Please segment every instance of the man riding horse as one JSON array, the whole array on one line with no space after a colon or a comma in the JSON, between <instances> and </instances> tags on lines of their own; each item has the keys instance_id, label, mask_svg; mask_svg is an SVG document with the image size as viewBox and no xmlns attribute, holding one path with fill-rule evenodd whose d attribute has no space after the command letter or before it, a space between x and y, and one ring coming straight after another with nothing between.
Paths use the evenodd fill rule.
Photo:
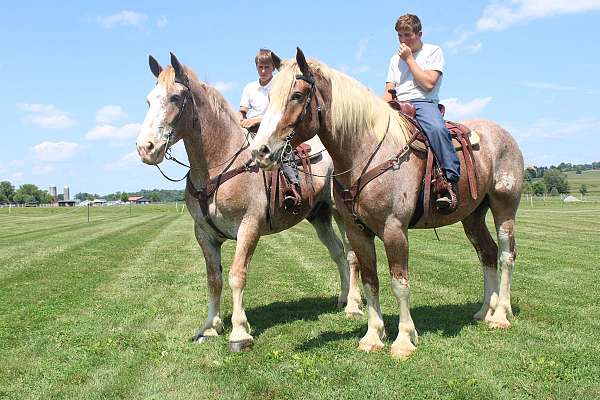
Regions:
<instances>
[{"instance_id":1,"label":"man riding horse","mask_svg":"<svg viewBox=\"0 0 600 400\"><path fill-rule=\"evenodd\" d=\"M442 115L438 108L438 95L441 84L444 65L444 57L440 47L432 44L423 43L421 23L417 15L407 14L398 18L395 26L400 44L398 52L391 57L383 98L387 101L397 100L410 102L416 108L416 118L428 140L448 183L446 187L446 193L442 193L436 201L437 208L442 212L452 212L456 209L458 201L458 182L460 175L460 163L452 143L451 135L445 125Z\"/></svg>"}]
</instances>

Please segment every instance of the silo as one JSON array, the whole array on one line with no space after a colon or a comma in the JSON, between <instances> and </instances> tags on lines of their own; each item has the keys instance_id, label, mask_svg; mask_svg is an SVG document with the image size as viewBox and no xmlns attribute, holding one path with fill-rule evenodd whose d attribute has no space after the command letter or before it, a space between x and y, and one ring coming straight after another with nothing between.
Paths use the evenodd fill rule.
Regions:
<instances>
[{"instance_id":1,"label":"silo","mask_svg":"<svg viewBox=\"0 0 600 400\"><path fill-rule=\"evenodd\" d=\"M57 190L56 186L51 186L53 185L49 186L49 194L54 198L52 199L57 200Z\"/></svg>"},{"instance_id":2,"label":"silo","mask_svg":"<svg viewBox=\"0 0 600 400\"><path fill-rule=\"evenodd\" d=\"M64 200L70 200L69 192L69 188L68 186L64 186L63 199Z\"/></svg>"}]
</instances>

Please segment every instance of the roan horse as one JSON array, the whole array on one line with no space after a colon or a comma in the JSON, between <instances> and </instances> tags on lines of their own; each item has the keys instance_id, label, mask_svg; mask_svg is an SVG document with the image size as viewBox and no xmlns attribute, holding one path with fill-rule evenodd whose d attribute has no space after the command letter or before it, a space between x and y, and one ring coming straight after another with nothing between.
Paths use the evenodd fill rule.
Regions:
<instances>
[{"instance_id":1,"label":"roan horse","mask_svg":"<svg viewBox=\"0 0 600 400\"><path fill-rule=\"evenodd\" d=\"M144 163L154 165L161 163L170 147L182 138L190 165L185 198L188 209L194 220L195 235L204 255L207 271L208 295L208 315L206 321L198 330L194 338L198 341L220 334L223 329L220 313L222 286L221 245L228 238L237 240L234 259L229 272L229 284L233 294L232 330L229 339L231 351L240 351L251 346L253 341L243 306L243 292L246 282L247 268L260 236L275 233L289 228L311 215L310 221L338 267L341 283L338 307L346 303L346 314L362 314L360 293L357 283L358 278L350 275L343 245L334 233L331 221L331 208L319 203L331 206L331 183L323 178L313 179L317 205L311 210L305 198L302 206L295 215L278 207L267 222L268 211L264 173L257 168L244 164L251 159L248 132L240 127L239 118L216 89L198 80L194 72L184 66L171 53L171 65L163 69L151 55L149 68L157 78L157 84L147 96L149 109L136 142L138 153ZM321 161L312 165L312 171L320 175L329 175L333 168L331 160L325 151ZM194 193L204 195L206 213ZM226 172L237 168L239 173L226 180ZM206 196L207 185L215 189L214 194ZM319 150L320 142L311 142L314 150Z\"/></svg>"},{"instance_id":2,"label":"roan horse","mask_svg":"<svg viewBox=\"0 0 600 400\"><path fill-rule=\"evenodd\" d=\"M297 49L296 62L286 64L273 82L270 104L253 145L253 154L262 168L268 170L279 162L284 148L296 145L318 135L333 159L335 178L341 189L335 191L336 204L343 204L342 194L370 168L392 159L394 166L366 184L354 202L354 216L345 206L337 206L346 222L348 237L358 259L368 305L368 330L359 343L359 349L367 351L382 349L385 332L379 301L379 282L376 269L375 235L382 239L389 263L392 291L399 304L399 333L391 347L392 357L407 357L416 349L417 333L409 309L408 244L408 227L423 228L439 227L461 221L467 236L476 250L483 268L484 282L483 307L474 315L474 319L484 319L490 327L509 328L512 315L509 289L516 255L514 233L515 217L519 203L523 176L523 161L521 152L511 135L495 123L483 120L470 120L462 123L479 132L481 148L473 153L477 176L478 201L470 198L466 178L462 175L459 185L461 196L458 209L448 216L435 212L428 218L422 217L411 225L411 220L417 209L424 173L425 157L407 148L409 122L359 82L316 61L307 62L301 50ZM498 246L493 240L485 224L485 216L489 208L492 212L497 233ZM501 274L499 283L497 277L498 263ZM356 219L367 227L362 230ZM459 154L463 169L465 159Z\"/></svg>"}]
</instances>

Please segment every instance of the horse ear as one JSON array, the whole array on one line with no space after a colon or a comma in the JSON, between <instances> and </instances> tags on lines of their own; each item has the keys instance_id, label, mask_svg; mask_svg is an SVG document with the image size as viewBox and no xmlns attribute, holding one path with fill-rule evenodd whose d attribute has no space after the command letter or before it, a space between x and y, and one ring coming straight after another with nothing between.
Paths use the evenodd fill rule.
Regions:
<instances>
[{"instance_id":1,"label":"horse ear","mask_svg":"<svg viewBox=\"0 0 600 400\"><path fill-rule=\"evenodd\" d=\"M300 69L302 73L302 74L307 76L310 75L309 67L304 55L302 51L298 46L297 49L296 60Z\"/></svg>"},{"instance_id":2,"label":"horse ear","mask_svg":"<svg viewBox=\"0 0 600 400\"><path fill-rule=\"evenodd\" d=\"M273 52L271 52L271 58L275 69L279 70L281 65L281 58Z\"/></svg>"},{"instance_id":3,"label":"horse ear","mask_svg":"<svg viewBox=\"0 0 600 400\"><path fill-rule=\"evenodd\" d=\"M188 78L186 74L183 66L179 61L175 55L171 52L170 54L171 58L171 64L173 67L175 71L175 78L184 81Z\"/></svg>"},{"instance_id":4,"label":"horse ear","mask_svg":"<svg viewBox=\"0 0 600 400\"><path fill-rule=\"evenodd\" d=\"M153 73L156 78L158 78L163 69L162 67L155 58L151 55L149 55L149 64L151 72Z\"/></svg>"}]
</instances>

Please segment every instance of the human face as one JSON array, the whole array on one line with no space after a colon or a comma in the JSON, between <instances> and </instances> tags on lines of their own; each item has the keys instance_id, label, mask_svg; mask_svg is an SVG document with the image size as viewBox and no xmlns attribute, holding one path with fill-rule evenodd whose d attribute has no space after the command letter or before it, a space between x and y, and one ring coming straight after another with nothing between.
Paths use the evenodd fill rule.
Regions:
<instances>
[{"instance_id":1,"label":"human face","mask_svg":"<svg viewBox=\"0 0 600 400\"><path fill-rule=\"evenodd\" d=\"M422 32L415 34L410 28L405 30L397 31L399 42L403 43L409 47L413 52L417 51L421 49L422 45L421 36L422 38Z\"/></svg>"},{"instance_id":2,"label":"human face","mask_svg":"<svg viewBox=\"0 0 600 400\"><path fill-rule=\"evenodd\" d=\"M258 72L259 78L261 84L266 84L272 79L273 75L273 64L271 63L259 61L259 62L256 67Z\"/></svg>"}]
</instances>

